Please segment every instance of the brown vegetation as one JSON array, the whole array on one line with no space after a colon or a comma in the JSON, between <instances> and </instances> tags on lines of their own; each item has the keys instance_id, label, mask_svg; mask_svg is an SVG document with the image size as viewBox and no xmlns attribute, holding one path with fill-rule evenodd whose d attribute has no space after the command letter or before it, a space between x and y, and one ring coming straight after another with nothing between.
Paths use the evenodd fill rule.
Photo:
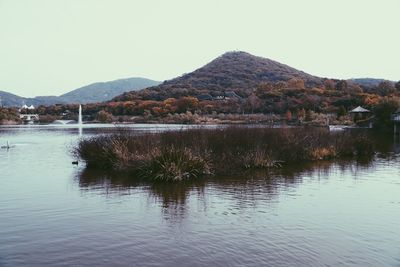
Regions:
<instances>
[{"instance_id":1,"label":"brown vegetation","mask_svg":"<svg viewBox=\"0 0 400 267\"><path fill-rule=\"evenodd\" d=\"M5 125L16 124L20 123L20 119L17 113L17 110L13 108L4 108L0 107L0 125L4 124Z\"/></svg>"},{"instance_id":2,"label":"brown vegetation","mask_svg":"<svg viewBox=\"0 0 400 267\"><path fill-rule=\"evenodd\" d=\"M361 134L349 132L333 134L326 130L314 128L306 130L302 128L273 129L268 128L229 127L211 130L201 128L182 131L165 132L142 135L126 131L112 135L95 137L81 140L75 151L76 155L86 162L89 167L130 171L146 179L178 181L208 175L213 173L222 174L248 169L277 167L283 164L297 163L307 161L332 159L344 157L356 157L374 154L373 144L367 137Z\"/></svg>"}]
</instances>

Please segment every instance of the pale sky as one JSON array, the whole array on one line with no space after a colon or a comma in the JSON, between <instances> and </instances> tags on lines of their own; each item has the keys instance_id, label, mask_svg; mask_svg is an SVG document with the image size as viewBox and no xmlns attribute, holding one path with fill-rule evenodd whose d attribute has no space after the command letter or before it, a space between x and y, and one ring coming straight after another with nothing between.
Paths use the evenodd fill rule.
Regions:
<instances>
[{"instance_id":1,"label":"pale sky","mask_svg":"<svg viewBox=\"0 0 400 267\"><path fill-rule=\"evenodd\" d=\"M144 77L161 81L173 78L198 68L227 51L238 50L273 59L317 76L337 78L370 77L400 80L400 0L394 0L242 0L141 0L0 0L0 90L8 91L22 96L58 95L90 83L130 77Z\"/></svg>"}]
</instances>

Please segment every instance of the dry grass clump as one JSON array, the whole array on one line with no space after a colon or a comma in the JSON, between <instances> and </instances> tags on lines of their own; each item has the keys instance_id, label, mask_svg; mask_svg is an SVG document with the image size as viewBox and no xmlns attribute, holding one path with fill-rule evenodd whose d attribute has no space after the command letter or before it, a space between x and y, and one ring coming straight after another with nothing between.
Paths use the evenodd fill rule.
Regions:
<instances>
[{"instance_id":1,"label":"dry grass clump","mask_svg":"<svg viewBox=\"0 0 400 267\"><path fill-rule=\"evenodd\" d=\"M198 178L204 175L211 174L211 170L210 163L207 158L199 155L195 155L190 149L176 149L174 147L163 151L159 151L151 156L150 160L146 162L139 169L139 174L144 178L162 181L180 181L192 178Z\"/></svg>"},{"instance_id":2,"label":"dry grass clump","mask_svg":"<svg viewBox=\"0 0 400 267\"><path fill-rule=\"evenodd\" d=\"M313 149L309 151L308 156L309 156L311 160L316 160L331 159L336 157L337 155L337 150L332 146L328 146L330 147L318 147Z\"/></svg>"},{"instance_id":3,"label":"dry grass clump","mask_svg":"<svg viewBox=\"0 0 400 267\"><path fill-rule=\"evenodd\" d=\"M273 168L286 164L309 161L332 159L346 157L355 157L373 155L374 149L372 141L363 134L350 132L332 133L324 129L312 128L290 128L282 129L239 127L226 127L228 128L208 129L200 128L188 130L140 134L135 134L129 131L123 131L107 136L99 136L81 140L75 150L76 155L85 161L89 167L131 171L146 179L169 181L178 181L195 178L214 173L221 174L236 172L246 169Z\"/></svg>"},{"instance_id":4,"label":"dry grass clump","mask_svg":"<svg viewBox=\"0 0 400 267\"><path fill-rule=\"evenodd\" d=\"M241 160L244 168L246 169L250 169L267 168L278 167L280 166L280 162L272 159L271 154L264 150L260 149L257 149L253 151L245 152L243 156L242 154Z\"/></svg>"}]
</instances>

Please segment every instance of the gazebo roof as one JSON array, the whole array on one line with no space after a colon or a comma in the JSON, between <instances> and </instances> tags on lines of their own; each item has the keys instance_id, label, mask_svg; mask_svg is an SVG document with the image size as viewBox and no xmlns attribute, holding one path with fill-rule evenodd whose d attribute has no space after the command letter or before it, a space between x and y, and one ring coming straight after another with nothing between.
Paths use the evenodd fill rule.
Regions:
<instances>
[{"instance_id":1,"label":"gazebo roof","mask_svg":"<svg viewBox=\"0 0 400 267\"><path fill-rule=\"evenodd\" d=\"M361 107L362 106L358 106L358 107L350 111L350 113L367 113L371 112L371 111Z\"/></svg>"}]
</instances>

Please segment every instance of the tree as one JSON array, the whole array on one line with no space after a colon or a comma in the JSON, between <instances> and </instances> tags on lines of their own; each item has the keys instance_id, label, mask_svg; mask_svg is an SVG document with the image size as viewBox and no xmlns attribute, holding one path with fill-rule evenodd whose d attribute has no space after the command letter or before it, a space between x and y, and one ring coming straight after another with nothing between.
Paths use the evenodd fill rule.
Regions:
<instances>
[{"instance_id":1,"label":"tree","mask_svg":"<svg viewBox=\"0 0 400 267\"><path fill-rule=\"evenodd\" d=\"M386 129L390 127L392 123L391 122L391 116L400 106L400 100L397 98L391 98L385 97L380 100L373 110L376 118L376 122L374 126L377 128L382 129Z\"/></svg>"},{"instance_id":2,"label":"tree","mask_svg":"<svg viewBox=\"0 0 400 267\"><path fill-rule=\"evenodd\" d=\"M303 107L302 109L298 110L297 114L297 118L299 121L303 121L304 120L306 115L306 112Z\"/></svg>"},{"instance_id":3,"label":"tree","mask_svg":"<svg viewBox=\"0 0 400 267\"><path fill-rule=\"evenodd\" d=\"M361 87L357 84L351 83L348 84L348 88L347 90L348 92L353 94L362 93L363 91Z\"/></svg>"},{"instance_id":4,"label":"tree","mask_svg":"<svg viewBox=\"0 0 400 267\"><path fill-rule=\"evenodd\" d=\"M386 96L395 92L395 87L393 83L388 81L381 81L377 87L378 94L383 95L381 96Z\"/></svg>"},{"instance_id":5,"label":"tree","mask_svg":"<svg viewBox=\"0 0 400 267\"><path fill-rule=\"evenodd\" d=\"M346 80L341 80L337 82L336 85L336 89L339 91L347 91L348 89L348 84Z\"/></svg>"},{"instance_id":6,"label":"tree","mask_svg":"<svg viewBox=\"0 0 400 267\"><path fill-rule=\"evenodd\" d=\"M261 99L259 97L258 98L254 92L248 97L247 101L251 109L251 113L254 113L254 110L256 110L260 108L262 104Z\"/></svg>"},{"instance_id":7,"label":"tree","mask_svg":"<svg viewBox=\"0 0 400 267\"><path fill-rule=\"evenodd\" d=\"M273 84L268 82L265 82L258 85L256 90L255 93L258 97L264 98L268 97L268 93L275 89Z\"/></svg>"},{"instance_id":8,"label":"tree","mask_svg":"<svg viewBox=\"0 0 400 267\"><path fill-rule=\"evenodd\" d=\"M177 112L180 113L184 113L188 111L193 111L198 106L199 102L197 98L189 96L186 96L179 98L177 102Z\"/></svg>"},{"instance_id":9,"label":"tree","mask_svg":"<svg viewBox=\"0 0 400 267\"><path fill-rule=\"evenodd\" d=\"M307 110L306 113L305 117L305 121L312 121L314 116L314 112L310 111L312 110Z\"/></svg>"},{"instance_id":10,"label":"tree","mask_svg":"<svg viewBox=\"0 0 400 267\"><path fill-rule=\"evenodd\" d=\"M326 79L324 82L324 85L325 89L330 90L334 90L335 88L335 82L330 79Z\"/></svg>"},{"instance_id":11,"label":"tree","mask_svg":"<svg viewBox=\"0 0 400 267\"><path fill-rule=\"evenodd\" d=\"M161 116L163 113L164 112L162 108L160 107L153 107L152 109L152 113L156 116Z\"/></svg>"},{"instance_id":12,"label":"tree","mask_svg":"<svg viewBox=\"0 0 400 267\"><path fill-rule=\"evenodd\" d=\"M112 114L109 113L103 110L102 110L98 112L96 117L98 121L104 123L108 122L112 122L113 118Z\"/></svg>"},{"instance_id":13,"label":"tree","mask_svg":"<svg viewBox=\"0 0 400 267\"><path fill-rule=\"evenodd\" d=\"M288 83L283 81L278 81L279 82L276 82L274 87L276 88L274 89L283 89L288 87Z\"/></svg>"},{"instance_id":14,"label":"tree","mask_svg":"<svg viewBox=\"0 0 400 267\"><path fill-rule=\"evenodd\" d=\"M288 87L291 88L301 89L305 89L305 85L304 80L303 80L299 78L292 78L286 83L288 83Z\"/></svg>"},{"instance_id":15,"label":"tree","mask_svg":"<svg viewBox=\"0 0 400 267\"><path fill-rule=\"evenodd\" d=\"M285 118L287 121L291 121L292 119L292 114L290 110L287 110L285 114Z\"/></svg>"},{"instance_id":16,"label":"tree","mask_svg":"<svg viewBox=\"0 0 400 267\"><path fill-rule=\"evenodd\" d=\"M341 117L345 115L346 115L346 110L344 106L342 105L341 105L338 110L337 113L337 117Z\"/></svg>"},{"instance_id":17,"label":"tree","mask_svg":"<svg viewBox=\"0 0 400 267\"><path fill-rule=\"evenodd\" d=\"M395 85L396 90L400 92L400 81L398 81Z\"/></svg>"}]
</instances>

